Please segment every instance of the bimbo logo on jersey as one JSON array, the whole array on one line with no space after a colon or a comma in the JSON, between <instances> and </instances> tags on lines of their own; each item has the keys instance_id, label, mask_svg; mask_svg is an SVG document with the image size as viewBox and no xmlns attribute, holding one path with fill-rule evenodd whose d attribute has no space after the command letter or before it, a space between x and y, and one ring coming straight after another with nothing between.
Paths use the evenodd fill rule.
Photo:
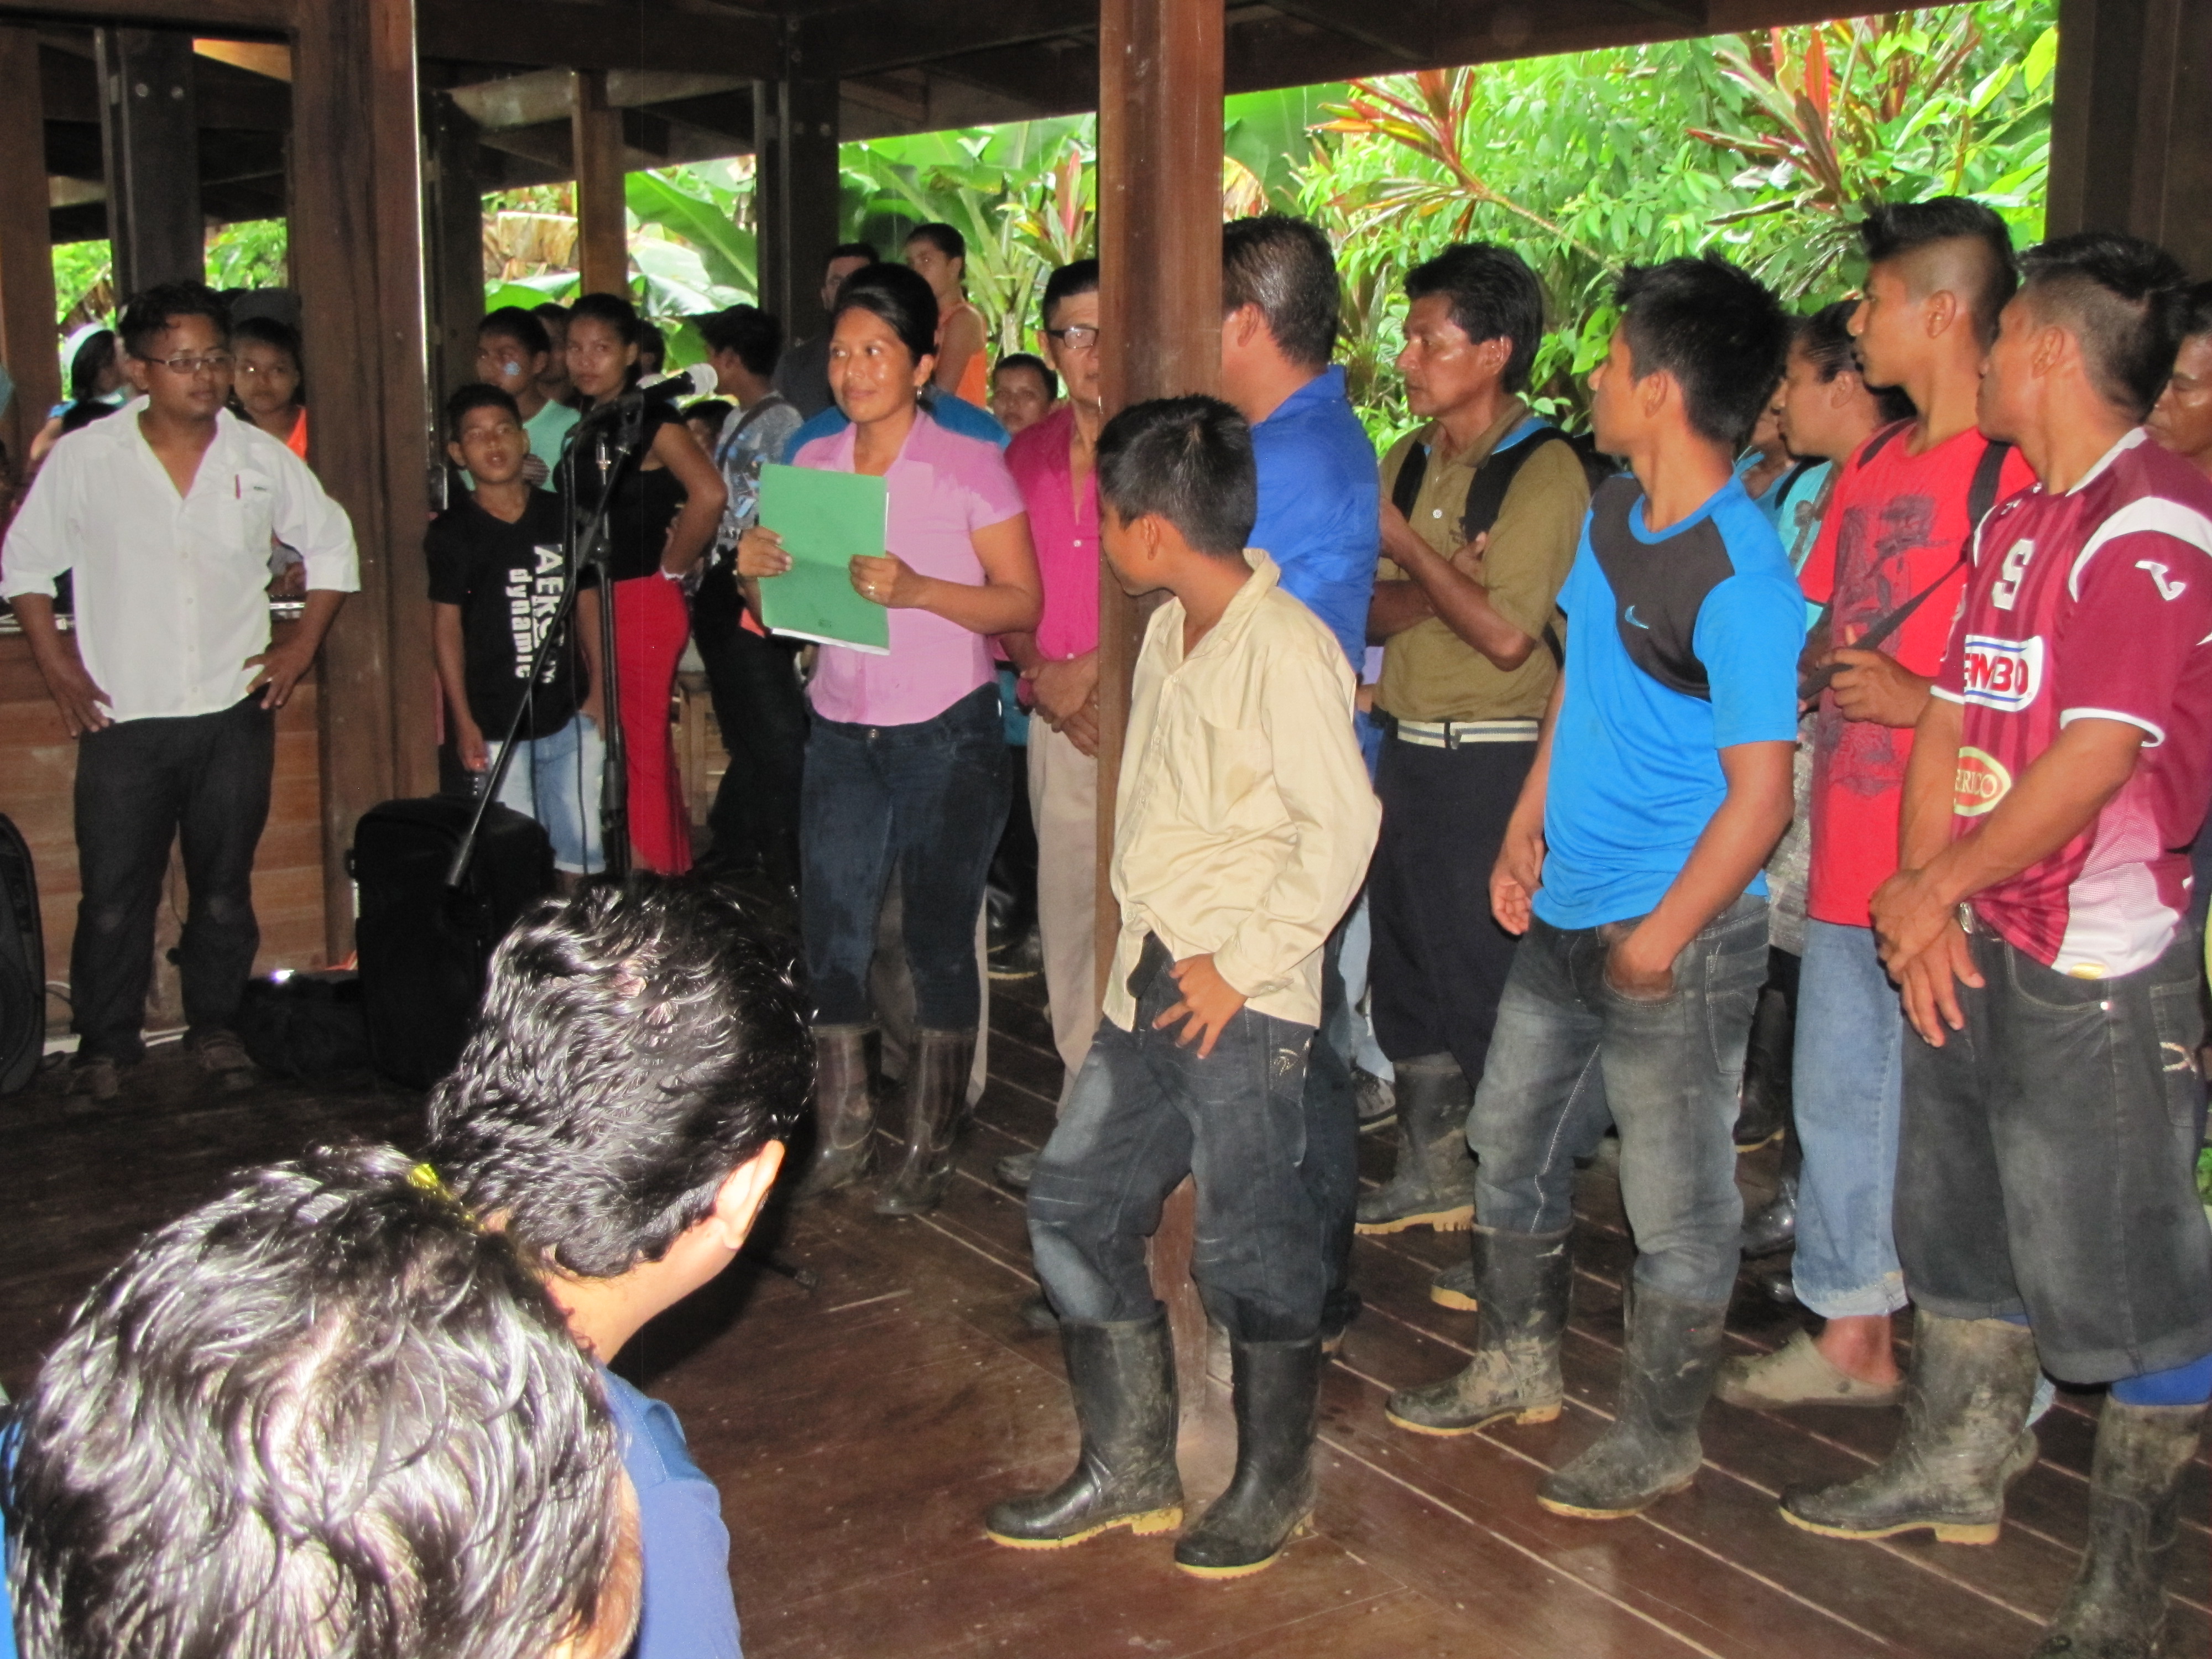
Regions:
<instances>
[{"instance_id":1,"label":"bimbo logo on jersey","mask_svg":"<svg viewBox=\"0 0 2212 1659\"><path fill-rule=\"evenodd\" d=\"M2029 707L2041 690L2044 676L2045 641L2039 636L2022 641L1970 634L1965 639L1964 698L1967 702L2013 713Z\"/></svg>"},{"instance_id":2,"label":"bimbo logo on jersey","mask_svg":"<svg viewBox=\"0 0 2212 1659\"><path fill-rule=\"evenodd\" d=\"M1983 750L1966 745L1960 750L1954 777L1954 812L1957 816L1978 817L1991 811L2008 792L2013 781L2009 772L2000 762Z\"/></svg>"}]
</instances>

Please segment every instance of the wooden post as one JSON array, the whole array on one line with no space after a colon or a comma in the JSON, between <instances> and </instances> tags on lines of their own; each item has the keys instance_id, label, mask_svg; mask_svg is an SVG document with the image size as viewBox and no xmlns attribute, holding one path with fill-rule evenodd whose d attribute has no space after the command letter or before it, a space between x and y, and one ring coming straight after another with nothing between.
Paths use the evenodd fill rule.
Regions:
<instances>
[{"instance_id":1,"label":"wooden post","mask_svg":"<svg viewBox=\"0 0 2212 1659\"><path fill-rule=\"evenodd\" d=\"M200 279L204 269L205 230L200 203L197 112L194 97L191 35L183 32L104 27L95 32L96 54L101 85L107 214L116 289L124 297L159 282Z\"/></svg>"},{"instance_id":2,"label":"wooden post","mask_svg":"<svg viewBox=\"0 0 2212 1659\"><path fill-rule=\"evenodd\" d=\"M629 293L629 264L621 112L608 103L605 70L575 70L572 124L578 230L578 260L582 292Z\"/></svg>"},{"instance_id":3,"label":"wooden post","mask_svg":"<svg viewBox=\"0 0 2212 1659\"><path fill-rule=\"evenodd\" d=\"M1217 390L1219 374L1224 12L1218 0L1101 0L1098 192L1103 399L1109 414L1138 400ZM1099 984L1104 985L1121 921L1109 880L1115 806L1141 617L1101 556L1098 884ZM1206 1322L1188 1271L1194 1232L1194 1193L1188 1182L1170 1199L1152 1248L1154 1285L1170 1308L1188 1420L1203 1407Z\"/></svg>"},{"instance_id":4,"label":"wooden post","mask_svg":"<svg viewBox=\"0 0 2212 1659\"><path fill-rule=\"evenodd\" d=\"M423 174L428 194L425 218L426 286L429 313L430 387L440 399L476 380L477 334L484 310L483 211L476 124L442 91L423 97L427 155Z\"/></svg>"},{"instance_id":5,"label":"wooden post","mask_svg":"<svg viewBox=\"0 0 2212 1659\"><path fill-rule=\"evenodd\" d=\"M18 157L18 163L0 168L0 358L15 386L0 434L6 438L9 464L21 478L31 442L63 392L58 348L39 48L35 29L0 27L0 154Z\"/></svg>"},{"instance_id":6,"label":"wooden post","mask_svg":"<svg viewBox=\"0 0 2212 1659\"><path fill-rule=\"evenodd\" d=\"M758 305L781 321L787 339L810 335L819 326L818 295L830 251L839 242L838 97L836 82L788 77L757 83L755 122L757 243Z\"/></svg>"},{"instance_id":7,"label":"wooden post","mask_svg":"<svg viewBox=\"0 0 2212 1659\"><path fill-rule=\"evenodd\" d=\"M2212 100L2203 94L2212 82L2212 9L2196 0L2062 0L2047 216L2051 235L2087 229L2125 230L2163 244L2200 279L2212 275Z\"/></svg>"},{"instance_id":8,"label":"wooden post","mask_svg":"<svg viewBox=\"0 0 2212 1659\"><path fill-rule=\"evenodd\" d=\"M350 951L354 903L344 859L358 816L385 799L433 793L438 782L434 741L435 684L422 555L430 433L425 368L416 67L412 0L353 0L300 6L295 42L292 263L318 385L310 459L326 488L349 514L361 553L361 589L343 609L323 650L321 718L326 933L333 960Z\"/></svg>"}]
</instances>

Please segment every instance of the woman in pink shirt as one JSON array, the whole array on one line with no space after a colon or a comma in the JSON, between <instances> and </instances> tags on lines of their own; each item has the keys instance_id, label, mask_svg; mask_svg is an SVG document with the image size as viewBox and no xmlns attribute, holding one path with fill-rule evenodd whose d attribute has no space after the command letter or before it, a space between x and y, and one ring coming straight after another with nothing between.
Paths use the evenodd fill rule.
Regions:
<instances>
[{"instance_id":1,"label":"woman in pink shirt","mask_svg":"<svg viewBox=\"0 0 2212 1659\"><path fill-rule=\"evenodd\" d=\"M877 1201L880 1213L917 1214L934 1207L949 1182L977 1032L980 998L973 937L990 860L1009 811L1011 779L988 636L1036 628L1042 592L1022 498L994 445L946 432L918 405L933 372L938 304L927 281L907 268L878 264L854 273L839 292L828 363L831 392L852 425L799 450L796 465L885 477L890 495L886 556L851 561L855 591L890 610L887 655L823 645L809 692L814 714L801 799L801 927L816 1006L817 1138L806 1194L848 1185L865 1172L873 1131L872 1037L875 1016L866 984L878 915L891 869L900 872L904 945L915 994L918 1042L907 1074L908 1133L903 1163ZM738 567L757 611L757 580L781 574L791 563L775 533L756 526L740 542Z\"/></svg>"}]
</instances>

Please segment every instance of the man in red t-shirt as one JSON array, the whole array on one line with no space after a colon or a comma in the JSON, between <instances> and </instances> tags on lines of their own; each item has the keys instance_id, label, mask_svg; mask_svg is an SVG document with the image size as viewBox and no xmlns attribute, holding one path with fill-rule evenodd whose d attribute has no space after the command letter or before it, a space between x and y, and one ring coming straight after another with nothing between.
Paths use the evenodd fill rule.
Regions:
<instances>
[{"instance_id":1,"label":"man in red t-shirt","mask_svg":"<svg viewBox=\"0 0 2212 1659\"><path fill-rule=\"evenodd\" d=\"M2212 1238L2192 1181L2203 1120L2200 945L2186 919L2188 847L2212 797L2212 484L2140 428L2172 361L2181 271L2169 255L2129 237L2093 232L2033 250L1988 361L1979 403L1982 429L2017 442L2041 481L1985 520L1942 676L1919 721L1905 788L1899 869L1873 896L1872 921L1920 1042L1908 1044L1895 1208L1898 1250L1918 1316L1904 1436L1887 1462L1847 1486L1784 1496L1784 1516L1817 1533L1871 1539L1926 1526L1953 1542L1995 1539L2008 1482L2038 1455L2027 1420L2039 1367L2071 1383L2111 1383L2092 1474L2088 1559L2039 1654L2149 1655L2165 1620L2160 1582L2179 1478L2194 1455L2212 1382Z\"/></svg>"},{"instance_id":2,"label":"man in red t-shirt","mask_svg":"<svg viewBox=\"0 0 2212 1659\"><path fill-rule=\"evenodd\" d=\"M1871 266L1852 329L1868 383L1904 389L1919 416L1874 432L1841 468L1818 539L1800 577L1808 599L1829 605L1826 662L1836 676L1816 708L1805 932L1794 1066L1796 1123L1802 1152L1793 1280L1798 1300L1826 1322L1818 1339L1802 1330L1776 1353L1731 1362L1717 1391L1729 1403L1764 1409L1813 1404L1887 1406L1903 1387L1893 1351L1891 1316L1906 1299L1891 1230L1905 1023L1877 953L1868 908L1875 888L1897 869L1899 803L1913 732L1940 665L1966 573L1966 548L1976 516L2034 481L2017 451L1985 438L1974 424L1982 362L2017 278L2005 223L1981 204L1950 198L1875 208L1859 229Z\"/></svg>"}]
</instances>

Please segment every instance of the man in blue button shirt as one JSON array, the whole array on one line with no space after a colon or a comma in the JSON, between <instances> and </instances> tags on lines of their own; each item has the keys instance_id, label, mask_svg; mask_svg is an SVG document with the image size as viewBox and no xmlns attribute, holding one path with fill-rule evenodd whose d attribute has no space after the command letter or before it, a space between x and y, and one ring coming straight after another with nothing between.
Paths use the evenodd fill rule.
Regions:
<instances>
[{"instance_id":1,"label":"man in blue button shirt","mask_svg":"<svg viewBox=\"0 0 2212 1659\"><path fill-rule=\"evenodd\" d=\"M1250 540L1275 560L1281 588L1312 610L1335 636L1356 673L1364 658L1368 615L1379 546L1379 486L1373 449L1346 397L1345 370L1330 363L1340 325L1340 290L1332 249L1323 233L1304 220L1271 215L1231 222L1223 228L1222 392L1249 423L1259 483L1258 518ZM1305 1179L1326 1221L1332 1285L1323 1317L1323 1340L1333 1346L1358 1305L1345 1285L1357 1201L1357 1117L1351 1079L1352 1031L1340 963L1343 930L1340 922L1323 951L1323 1006L1307 1071Z\"/></svg>"}]
</instances>

